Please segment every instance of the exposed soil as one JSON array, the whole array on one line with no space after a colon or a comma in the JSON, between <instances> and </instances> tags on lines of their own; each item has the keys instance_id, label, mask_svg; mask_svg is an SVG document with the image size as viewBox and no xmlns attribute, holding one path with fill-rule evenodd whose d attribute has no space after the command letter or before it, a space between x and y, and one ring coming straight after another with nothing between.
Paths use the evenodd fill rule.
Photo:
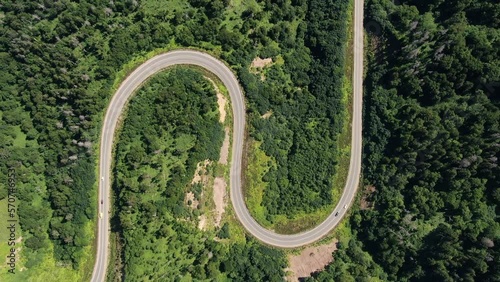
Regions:
<instances>
[{"instance_id":1,"label":"exposed soil","mask_svg":"<svg viewBox=\"0 0 500 282\"><path fill-rule=\"evenodd\" d=\"M299 281L299 278L308 277L314 272L323 270L327 265L333 261L333 253L336 249L337 240L334 240L330 243L325 245L309 247L305 249L298 255L289 255L288 258L290 267L288 269L291 273L287 278L288 281Z\"/></svg>"},{"instance_id":2,"label":"exposed soil","mask_svg":"<svg viewBox=\"0 0 500 282\"><path fill-rule=\"evenodd\" d=\"M210 162L209 160L205 160L205 161L198 163L191 184L201 183L205 187L209 181L209 177L206 173L206 169ZM195 194L191 191L185 194L185 204L193 210L197 208L199 204L199 200L195 199ZM205 215L200 215L198 218L198 228L205 231L206 225L206 220L207 220ZM203 191L199 197L202 198L203 196ZM190 200L192 204L188 205L188 203Z\"/></svg>"},{"instance_id":3,"label":"exposed soil","mask_svg":"<svg viewBox=\"0 0 500 282\"><path fill-rule=\"evenodd\" d=\"M192 209L194 209L198 206L199 202L200 201L196 200L193 192L188 192L187 194L186 192L185 201L186 205ZM188 204L189 201L191 201L191 205Z\"/></svg>"},{"instance_id":4,"label":"exposed soil","mask_svg":"<svg viewBox=\"0 0 500 282\"><path fill-rule=\"evenodd\" d=\"M220 164L227 165L228 161L229 149L230 138L229 133L229 129L227 126L225 129L225 137L221 148L219 162Z\"/></svg>"},{"instance_id":5,"label":"exposed soil","mask_svg":"<svg viewBox=\"0 0 500 282\"><path fill-rule=\"evenodd\" d=\"M203 214L198 217L199 220L198 225L198 229L203 230L205 230L206 226L206 222L207 220L206 215Z\"/></svg>"},{"instance_id":6,"label":"exposed soil","mask_svg":"<svg viewBox=\"0 0 500 282\"><path fill-rule=\"evenodd\" d=\"M270 110L268 111L260 117L263 119L267 119L272 115L272 111Z\"/></svg>"},{"instance_id":7,"label":"exposed soil","mask_svg":"<svg viewBox=\"0 0 500 282\"><path fill-rule=\"evenodd\" d=\"M198 163L191 184L194 184L202 182L202 184L206 184L206 182L208 179L209 178L205 175L206 173L206 168L209 164L210 162L208 159L203 162Z\"/></svg>"},{"instance_id":8,"label":"exposed soil","mask_svg":"<svg viewBox=\"0 0 500 282\"><path fill-rule=\"evenodd\" d=\"M262 59L260 57L256 57L252 62L250 68L250 72L254 74L260 74L261 80L263 81L265 80L265 76L263 72L262 73L262 69L272 64L273 63L272 58L268 58Z\"/></svg>"},{"instance_id":9,"label":"exposed soil","mask_svg":"<svg viewBox=\"0 0 500 282\"><path fill-rule=\"evenodd\" d=\"M214 179L213 192L213 199L215 206L215 219L214 226L219 227L224 213L226 204L225 200L227 183L223 177L217 177ZM206 168L210 163L209 159L202 162L198 163L191 184L200 183L206 187L209 181L209 176L206 175ZM224 124L227 113L226 112L226 107L227 101L225 97L219 90L216 84L211 78L204 77L212 83L216 91L219 113L220 113L219 122ZM219 161L220 164L227 165L228 161L230 137L230 131L228 127L225 127L225 137L221 149ZM193 209L197 208L199 201L195 199L193 192L187 192L185 198L185 203L192 202L188 206ZM207 225L207 216L205 214L198 216L198 228L201 230L205 230Z\"/></svg>"},{"instance_id":10,"label":"exposed soil","mask_svg":"<svg viewBox=\"0 0 500 282\"><path fill-rule=\"evenodd\" d=\"M226 104L226 100L224 96L217 90L217 94L218 104L220 114L219 121L220 123L224 123L226 115L225 106Z\"/></svg>"},{"instance_id":11,"label":"exposed soil","mask_svg":"<svg viewBox=\"0 0 500 282\"><path fill-rule=\"evenodd\" d=\"M224 178L220 177L215 177L214 182L213 200L215 204L216 212L214 225L217 227L220 227L220 223L224 212L225 212L225 208L226 204L225 201L226 191L226 187L227 185Z\"/></svg>"},{"instance_id":12,"label":"exposed soil","mask_svg":"<svg viewBox=\"0 0 500 282\"><path fill-rule=\"evenodd\" d=\"M262 59L259 57L255 57L257 58L254 58L251 64L251 67L254 68L262 68L272 63L272 58L266 58Z\"/></svg>"}]
</instances>

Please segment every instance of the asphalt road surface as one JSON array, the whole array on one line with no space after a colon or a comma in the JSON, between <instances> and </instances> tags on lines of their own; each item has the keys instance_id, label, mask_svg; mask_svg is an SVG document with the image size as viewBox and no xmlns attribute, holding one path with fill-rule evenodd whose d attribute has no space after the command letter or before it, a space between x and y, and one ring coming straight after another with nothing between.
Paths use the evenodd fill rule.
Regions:
<instances>
[{"instance_id":1,"label":"asphalt road surface","mask_svg":"<svg viewBox=\"0 0 500 282\"><path fill-rule=\"evenodd\" d=\"M144 81L156 73L166 68L176 65L195 65L206 69L217 76L225 85L230 95L233 113L233 141L230 177L230 197L237 217L246 230L256 238L266 244L283 248L291 248L305 245L320 239L329 233L341 220L355 196L358 185L361 166L362 124L362 86L363 64L363 0L355 0L354 15L354 59L353 82L353 112L351 157L347 181L341 199L327 219L314 228L302 233L290 235L277 234L262 227L253 219L245 205L241 184L242 159L245 123L245 108L244 97L237 79L233 73L225 64L205 53L189 50L174 51L156 56L143 64L130 74L121 85L113 97L107 110L101 134L101 138L99 178L99 211L96 261L91 281L104 281L107 269L109 238L110 178L112 159L112 148L115 130L121 114L129 99Z\"/></svg>"}]
</instances>

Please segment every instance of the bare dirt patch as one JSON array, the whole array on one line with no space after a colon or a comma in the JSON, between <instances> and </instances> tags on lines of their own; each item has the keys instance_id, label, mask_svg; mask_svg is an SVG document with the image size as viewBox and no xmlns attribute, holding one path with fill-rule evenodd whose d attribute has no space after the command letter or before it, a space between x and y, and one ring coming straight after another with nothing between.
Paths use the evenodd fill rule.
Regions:
<instances>
[{"instance_id":1,"label":"bare dirt patch","mask_svg":"<svg viewBox=\"0 0 500 282\"><path fill-rule=\"evenodd\" d=\"M250 68L250 72L254 74L260 74L261 80L263 81L265 80L265 76L263 72L263 69L273 63L272 58L267 58L261 59L260 57L256 57L252 62Z\"/></svg>"},{"instance_id":2,"label":"bare dirt patch","mask_svg":"<svg viewBox=\"0 0 500 282\"><path fill-rule=\"evenodd\" d=\"M205 184L208 179L208 178L206 175L206 168L210 163L210 161L208 159L204 161L197 164L197 167L195 171L194 176L192 180L191 184L194 184L202 182L202 184Z\"/></svg>"},{"instance_id":3,"label":"bare dirt patch","mask_svg":"<svg viewBox=\"0 0 500 282\"><path fill-rule=\"evenodd\" d=\"M270 110L268 111L260 117L263 119L267 119L272 115L272 111Z\"/></svg>"},{"instance_id":4,"label":"bare dirt patch","mask_svg":"<svg viewBox=\"0 0 500 282\"><path fill-rule=\"evenodd\" d=\"M337 240L334 240L330 243L325 245L309 247L305 249L298 255L289 255L288 258L290 267L287 269L292 272L287 278L288 281L299 281L299 278L308 277L314 272L323 270L327 265L333 261L333 253L336 249Z\"/></svg>"},{"instance_id":5,"label":"bare dirt patch","mask_svg":"<svg viewBox=\"0 0 500 282\"><path fill-rule=\"evenodd\" d=\"M228 161L230 137L229 134L229 129L227 126L225 129L225 137L221 148L219 162L220 164L227 165Z\"/></svg>"},{"instance_id":6,"label":"bare dirt patch","mask_svg":"<svg viewBox=\"0 0 500 282\"><path fill-rule=\"evenodd\" d=\"M195 196L193 192L188 192L187 194L186 192L185 201L186 205L192 209L194 209L198 207L199 201L195 199ZM191 204L188 203L191 201Z\"/></svg>"},{"instance_id":7,"label":"bare dirt patch","mask_svg":"<svg viewBox=\"0 0 500 282\"><path fill-rule=\"evenodd\" d=\"M198 229L203 230L205 230L206 226L206 223L207 219L206 215L203 214L198 217L199 221L198 222Z\"/></svg>"},{"instance_id":8,"label":"bare dirt patch","mask_svg":"<svg viewBox=\"0 0 500 282\"><path fill-rule=\"evenodd\" d=\"M220 227L220 224L223 214L225 211L226 202L225 201L226 191L226 187L227 185L224 178L220 177L216 177L214 180L213 195L213 200L215 204L215 221L214 225L217 227Z\"/></svg>"},{"instance_id":9,"label":"bare dirt patch","mask_svg":"<svg viewBox=\"0 0 500 282\"><path fill-rule=\"evenodd\" d=\"M259 57L255 57L257 58L254 58L251 64L251 67L254 68L262 68L270 64L272 64L272 58L266 58L262 59Z\"/></svg>"},{"instance_id":10,"label":"bare dirt patch","mask_svg":"<svg viewBox=\"0 0 500 282\"><path fill-rule=\"evenodd\" d=\"M218 105L220 114L219 121L220 123L224 123L226 115L225 106L226 104L226 100L224 96L218 91L217 92Z\"/></svg>"}]
</instances>

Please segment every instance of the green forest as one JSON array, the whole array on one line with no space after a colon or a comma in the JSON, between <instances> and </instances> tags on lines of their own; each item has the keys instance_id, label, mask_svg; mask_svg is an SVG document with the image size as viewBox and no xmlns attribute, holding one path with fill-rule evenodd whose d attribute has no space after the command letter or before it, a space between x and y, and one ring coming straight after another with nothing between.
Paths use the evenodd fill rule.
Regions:
<instances>
[{"instance_id":1,"label":"green forest","mask_svg":"<svg viewBox=\"0 0 500 282\"><path fill-rule=\"evenodd\" d=\"M101 124L107 104L126 73L153 54L186 47L203 50L227 62L236 73L244 89L247 106L248 148L247 168L259 167L247 176L246 194L260 196L248 208L260 222L269 226L333 207L339 158L339 136L345 124L345 82L347 34L352 0L220 0L26 1L4 1L0 7L0 89L0 209L6 205L8 168L16 170L18 235L22 249L15 276L7 276L6 265L0 265L0 281L87 281L92 270L97 202L96 168ZM500 228L497 215L500 197L500 109L500 5L494 0L365 0L365 25L367 32L364 108L363 183L348 221L352 237L334 253L335 259L324 271L313 274L307 281L500 281L499 252ZM188 280L282 281L286 264L285 252L263 246L249 238L236 242L226 224L217 232L202 232L187 221L197 214L183 205L184 190L199 160L218 157L224 129L217 121L216 102L213 89L198 71L175 68L152 79L132 102L116 149L114 230L120 234L119 267L127 279L163 280L166 271ZM273 62L263 67L251 67L253 59L270 58ZM0 256L9 251L2 242ZM9 235L2 229L0 239Z\"/></svg>"},{"instance_id":2,"label":"green forest","mask_svg":"<svg viewBox=\"0 0 500 282\"><path fill-rule=\"evenodd\" d=\"M324 271L313 275L308 281L485 281L500 281L500 251L499 247L500 229L497 212L500 205L500 169L497 164L500 153L500 33L500 4L496 1L469 1L465 0L443 1L406 1L372 0L366 2L365 26L373 27L368 30L368 68L365 82L364 143L363 169L364 185L349 221L354 237L335 254L335 261Z\"/></svg>"},{"instance_id":3,"label":"green forest","mask_svg":"<svg viewBox=\"0 0 500 282\"><path fill-rule=\"evenodd\" d=\"M207 159L217 161L223 137L223 130L219 120L215 93L210 82L199 73L192 70L179 67L156 75L145 84L132 100L117 141L115 175L116 205L115 228L120 234L123 270L114 275L122 275L128 281L163 281L179 279L183 281L210 279L216 281L230 280L239 281L278 281L284 274L285 260L281 251L270 249L253 242L230 244L217 242L213 232L200 231L193 222L200 211L198 206L192 211L184 202L184 196L194 174L197 163ZM231 238L229 234L218 237Z\"/></svg>"},{"instance_id":4,"label":"green forest","mask_svg":"<svg viewBox=\"0 0 500 282\"><path fill-rule=\"evenodd\" d=\"M0 153L2 157L0 177L0 200L6 197L7 168L17 168L19 216L22 254L18 267L25 269L14 278L0 276L0 280L36 278L42 280L78 281L88 279L93 265L93 239L95 235L97 180L96 172L100 127L109 100L119 84L129 71L153 54L184 47L203 50L227 62L238 76L246 94L249 141L255 153L264 155L269 161L264 164L265 174L254 177L258 187L247 187L262 192L260 199L251 209L252 213L262 212L262 220L272 224L277 216L291 218L331 206L337 162L337 140L344 123L345 107L342 94L349 0L289 0L241 1L237 0L105 1L47 1L37 2L20 0L3 2L0 8L1 31L0 56L2 60L0 106ZM181 167L191 169L199 156L214 156L209 147L193 148L197 153L187 158L183 150L191 141L186 133L180 140L173 157L184 162L182 166L173 166L171 184L180 187L184 180ZM127 169L133 170L158 146L166 146L153 131L144 137L145 144L138 146L137 140L131 140L131 154L124 159ZM283 263L276 252L248 241L246 245L231 247L229 252L249 252L265 261L267 252L273 254L276 264ZM123 211L128 196L117 190L117 229L138 219ZM180 207L178 192L163 193L173 219L186 214ZM261 68L250 67L256 57L272 59L272 64ZM152 189L133 182L127 183L140 191ZM277 268L270 281L282 276L281 268ZM207 91L205 81L192 89ZM218 135L218 129L206 133L208 139ZM245 270L251 269L248 261L237 266ZM154 203L139 208L154 211ZM192 232L176 225L174 230ZM228 236L225 228L219 235L224 238ZM267 113L273 113L269 118L261 118ZM201 261L199 267L209 267ZM203 110L210 108L206 103Z\"/></svg>"}]
</instances>

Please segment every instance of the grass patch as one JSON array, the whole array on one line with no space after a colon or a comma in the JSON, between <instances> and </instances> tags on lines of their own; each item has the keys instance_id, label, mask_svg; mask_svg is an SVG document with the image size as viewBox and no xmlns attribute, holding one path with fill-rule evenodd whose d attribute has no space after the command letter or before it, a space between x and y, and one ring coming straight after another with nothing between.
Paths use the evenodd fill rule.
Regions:
<instances>
[{"instance_id":1,"label":"grass patch","mask_svg":"<svg viewBox=\"0 0 500 282\"><path fill-rule=\"evenodd\" d=\"M261 6L254 0L231 0L225 12L225 19L222 21L221 26L226 26L230 30L234 29L237 26L241 26L244 21L241 16L241 15L245 10L260 11L262 10Z\"/></svg>"},{"instance_id":2,"label":"grass patch","mask_svg":"<svg viewBox=\"0 0 500 282\"><path fill-rule=\"evenodd\" d=\"M171 0L167 1L153 0L146 1L141 1L141 7L145 14L149 14L156 15L159 13L164 14L166 19L170 19L174 18L176 12L180 12L185 10L190 7L189 2L182 0Z\"/></svg>"},{"instance_id":3,"label":"grass patch","mask_svg":"<svg viewBox=\"0 0 500 282\"><path fill-rule=\"evenodd\" d=\"M35 275L30 275L30 279L26 280L11 280L14 281L38 281L42 282L51 281L83 281L82 276L82 271L76 272L70 267L61 267L54 259L52 255L53 251L52 245L48 252L41 259L41 263L35 268L30 270L34 273L38 273Z\"/></svg>"},{"instance_id":4,"label":"grass patch","mask_svg":"<svg viewBox=\"0 0 500 282\"><path fill-rule=\"evenodd\" d=\"M13 142L14 147L23 148L27 147L26 146L27 141L26 140L26 134L23 133L20 127L21 126L14 126L14 132L16 135L16 137Z\"/></svg>"},{"instance_id":5,"label":"grass patch","mask_svg":"<svg viewBox=\"0 0 500 282\"><path fill-rule=\"evenodd\" d=\"M29 252L23 251L22 240L20 244L16 243L16 247L20 251L16 253L16 270L14 275L7 272L9 267L5 264L3 258L0 267L0 281L10 282L11 281L38 281L42 282L51 281L88 281L92 271L88 272L90 265L93 270L93 262L90 252L92 248L89 246L83 249L84 255L82 261L82 266L76 271L71 267L62 266L53 259L53 245L49 241L49 247L43 251L39 252ZM8 228L0 228L0 257L5 258L9 253L11 247L7 245L9 234ZM8 218L7 209L7 198L0 200L0 222L6 223ZM22 236L22 232L18 224L17 226L16 233L18 239ZM86 232L93 232L90 228L86 228ZM29 264L37 265L34 267L29 267ZM89 223L86 227L92 227Z\"/></svg>"},{"instance_id":6,"label":"grass patch","mask_svg":"<svg viewBox=\"0 0 500 282\"><path fill-rule=\"evenodd\" d=\"M227 205L226 208L225 216L221 222L221 226L225 225L224 224L224 223L228 223L231 243L235 243L244 244L246 243L246 232L237 218L234 212L234 210L231 202L229 200Z\"/></svg>"},{"instance_id":7,"label":"grass patch","mask_svg":"<svg viewBox=\"0 0 500 282\"><path fill-rule=\"evenodd\" d=\"M90 281L92 274L95 262L94 257L95 252L96 254L96 247L94 244L90 244L83 248L83 256L81 262L81 266L80 270L82 277L82 281ZM84 229L85 235L86 233L87 238L91 238L89 241L94 242L95 235L94 231L96 230L96 225L93 221L89 221L86 225ZM94 202L98 200L92 201Z\"/></svg>"},{"instance_id":8,"label":"grass patch","mask_svg":"<svg viewBox=\"0 0 500 282\"><path fill-rule=\"evenodd\" d=\"M270 157L265 154L260 148L261 142L250 140L246 140L248 147L246 151L245 162L247 162L246 168L246 172L244 175L244 180L243 191L246 205L250 212L253 218L257 220L257 222L265 227L272 227L272 224L266 218L267 211L263 205L262 207L262 201L264 192L268 184L262 180L262 178L272 166L276 166L276 162Z\"/></svg>"}]
</instances>

